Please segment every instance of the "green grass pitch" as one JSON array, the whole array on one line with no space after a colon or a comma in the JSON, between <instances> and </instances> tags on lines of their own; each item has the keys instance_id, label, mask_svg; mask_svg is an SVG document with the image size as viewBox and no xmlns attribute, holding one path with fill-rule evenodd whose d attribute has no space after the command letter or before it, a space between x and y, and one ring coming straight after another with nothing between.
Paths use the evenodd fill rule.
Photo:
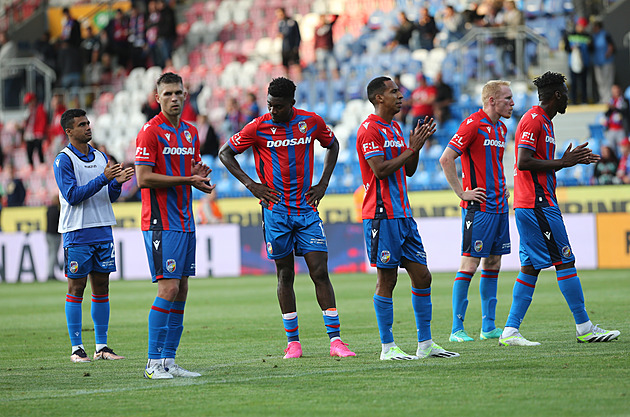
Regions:
<instances>
[{"instance_id":1,"label":"green grass pitch","mask_svg":"<svg viewBox=\"0 0 630 417\"><path fill-rule=\"evenodd\" d=\"M434 274L432 290L433 313L432 338L444 347L461 353L459 358L393 362L379 361L380 344L372 302L375 276L370 274L336 275L332 277L342 324L342 337L357 354L356 358L330 358L322 315L315 300L314 288L308 277L300 274L296 279L300 333L305 357L295 360L282 360L286 342L275 292L275 276L191 280L184 330L177 363L203 374L201 378L148 381L142 377L146 354L148 312L157 288L148 282L111 282L110 289L111 313L108 344L126 360L72 364L64 312L65 283L0 285L0 416L211 416L419 416L576 416L630 416L630 270L580 272L587 308L593 322L623 332L617 341L599 344L576 344L573 318L557 286L553 270L541 273L532 305L520 330L527 338L543 343L537 347L499 347L497 341L478 341L481 318L477 274L470 289L466 328L476 342L461 344L448 342L451 320L451 290L454 274ZM409 278L402 272L395 293L395 336L397 344L410 353L417 347L415 325L411 307ZM516 272L505 272L500 275L497 323L502 326L507 316ZM88 287L83 305L83 340L89 355L93 354L94 344Z\"/></svg>"}]
</instances>

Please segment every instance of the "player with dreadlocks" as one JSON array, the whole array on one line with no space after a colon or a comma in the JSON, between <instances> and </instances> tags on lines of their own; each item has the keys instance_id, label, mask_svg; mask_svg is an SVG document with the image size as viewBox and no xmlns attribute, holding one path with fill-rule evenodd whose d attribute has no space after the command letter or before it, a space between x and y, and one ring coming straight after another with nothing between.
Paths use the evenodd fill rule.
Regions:
<instances>
[{"instance_id":1,"label":"player with dreadlocks","mask_svg":"<svg viewBox=\"0 0 630 417\"><path fill-rule=\"evenodd\" d=\"M516 146L516 162L514 186L514 204L516 223L520 237L520 255L521 269L513 288L513 299L509 315L499 342L502 346L533 346L541 344L527 340L519 332L520 325L531 303L538 275L542 269L555 266L558 284L575 319L577 342L606 342L616 339L621 333L616 330L604 330L592 324L586 311L582 289L575 265L575 261L556 196L556 182L555 171L581 164L592 164L601 158L592 152L585 143L573 148L570 144L560 159L554 159L556 141L552 120L558 113L565 114L568 102L568 89L565 83L565 75L553 72L547 72L532 81L538 90L539 103L524 114L518 125L515 136Z\"/></svg>"}]
</instances>

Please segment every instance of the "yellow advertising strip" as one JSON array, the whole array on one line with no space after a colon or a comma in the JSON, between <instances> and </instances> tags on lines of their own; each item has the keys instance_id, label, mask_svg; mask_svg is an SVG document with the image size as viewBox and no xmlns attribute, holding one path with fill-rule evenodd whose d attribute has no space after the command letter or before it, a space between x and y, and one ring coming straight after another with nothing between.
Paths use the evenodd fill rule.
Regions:
<instances>
[{"instance_id":1,"label":"yellow advertising strip","mask_svg":"<svg viewBox=\"0 0 630 417\"><path fill-rule=\"evenodd\" d=\"M630 213L630 185L564 187L557 190L558 199L562 213ZM414 217L455 217L460 216L459 200L451 190L411 192L409 197ZM243 226L257 226L261 224L261 208L254 196L245 198L219 198L218 203L226 222L239 224ZM4 208L1 215L2 231L7 232L21 231L26 232L45 229L45 207L20 207L18 208ZM322 200L319 208L322 219L325 223L351 223L357 216L352 194L329 194ZM114 203L114 210L119 227L139 227L140 223L141 203ZM194 201L193 207L196 214L199 201Z\"/></svg>"},{"instance_id":2,"label":"yellow advertising strip","mask_svg":"<svg viewBox=\"0 0 630 417\"><path fill-rule=\"evenodd\" d=\"M621 268L630 268L630 213L603 213L596 216L597 237L598 245L598 264L599 268L610 268L614 269Z\"/></svg>"},{"instance_id":3,"label":"yellow advertising strip","mask_svg":"<svg viewBox=\"0 0 630 417\"><path fill-rule=\"evenodd\" d=\"M81 23L83 37L86 36L85 28L92 25L93 34L98 34L103 27L107 24L108 18L104 17L103 14L107 15L113 10L120 9L124 12L128 11L131 7L131 1L119 1L110 4L109 2L101 3L77 4L69 7L70 15ZM52 39L56 39L61 35L62 29L63 8L59 7L51 7L47 9L49 31Z\"/></svg>"}]
</instances>

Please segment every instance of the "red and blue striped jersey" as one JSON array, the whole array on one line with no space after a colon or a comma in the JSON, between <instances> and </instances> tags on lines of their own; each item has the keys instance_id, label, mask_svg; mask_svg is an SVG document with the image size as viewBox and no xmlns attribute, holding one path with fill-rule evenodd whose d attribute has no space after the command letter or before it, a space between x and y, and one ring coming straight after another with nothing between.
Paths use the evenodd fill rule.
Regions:
<instances>
[{"instance_id":1,"label":"red and blue striped jersey","mask_svg":"<svg viewBox=\"0 0 630 417\"><path fill-rule=\"evenodd\" d=\"M399 125L395 120L391 124L375 114L371 114L360 126L357 133L357 149L363 184L366 191L362 208L362 219L388 219L412 217L411 207L408 199L405 169L404 164L399 170L379 181L366 160L381 155L386 161L395 158L408 148Z\"/></svg>"},{"instance_id":2,"label":"red and blue striped jersey","mask_svg":"<svg viewBox=\"0 0 630 417\"><path fill-rule=\"evenodd\" d=\"M542 108L534 105L521 119L516 129L516 162L514 172L514 208L530 208L556 206L558 205L555 192L556 186L555 170L539 171L517 170L519 148L529 149L534 152L533 158L544 160L550 160L554 159L556 145L553 125L550 119Z\"/></svg>"},{"instance_id":3,"label":"red and blue striped jersey","mask_svg":"<svg viewBox=\"0 0 630 417\"><path fill-rule=\"evenodd\" d=\"M270 203L268 208L274 212L292 215L299 215L315 211L315 207L307 204L306 192L310 189L312 182L314 159L314 140L318 140L324 148L330 147L336 139L334 135L321 116L315 113L293 108L293 117L288 123L274 123L268 113L253 120L238 133L232 136L229 141L229 145L235 152L240 153L251 147L253 151L257 173L261 183L279 192L280 202L275 204Z\"/></svg>"},{"instance_id":4,"label":"red and blue striped jersey","mask_svg":"<svg viewBox=\"0 0 630 417\"><path fill-rule=\"evenodd\" d=\"M197 129L186 121L181 121L177 129L173 127L163 114L160 113L143 126L136 139L136 148L135 165L151 165L155 173L171 176L191 176L191 161L200 162L200 152L200 145ZM195 231L195 225L192 207L192 187L188 185L180 185L166 188L142 188L141 193L142 206L141 219L141 227L142 231L153 230L165 230L189 232Z\"/></svg>"},{"instance_id":5,"label":"red and blue striped jersey","mask_svg":"<svg viewBox=\"0 0 630 417\"><path fill-rule=\"evenodd\" d=\"M495 125L488 115L481 109L462 122L458 130L447 145L461 156L463 190L480 187L486 189L486 201L482 203L461 200L460 206L467 209L499 214L508 212L507 188L503 163L503 157L506 143L505 139L507 128L503 122L499 120Z\"/></svg>"}]
</instances>

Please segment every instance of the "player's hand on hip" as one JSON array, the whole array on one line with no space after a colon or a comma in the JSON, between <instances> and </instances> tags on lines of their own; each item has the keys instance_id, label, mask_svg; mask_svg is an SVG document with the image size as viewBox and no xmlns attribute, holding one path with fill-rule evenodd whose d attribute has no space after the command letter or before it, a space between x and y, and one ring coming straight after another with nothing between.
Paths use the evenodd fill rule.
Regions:
<instances>
[{"instance_id":1,"label":"player's hand on hip","mask_svg":"<svg viewBox=\"0 0 630 417\"><path fill-rule=\"evenodd\" d=\"M121 184L131 179L135 172L133 167L129 167L121 171L121 173L117 176L115 178L118 183Z\"/></svg>"},{"instance_id":2,"label":"player's hand on hip","mask_svg":"<svg viewBox=\"0 0 630 417\"><path fill-rule=\"evenodd\" d=\"M204 176L196 175L192 175L192 186L201 191L208 194L212 192L217 184L211 184L209 179Z\"/></svg>"},{"instance_id":3,"label":"player's hand on hip","mask_svg":"<svg viewBox=\"0 0 630 417\"><path fill-rule=\"evenodd\" d=\"M326 187L320 184L311 187L307 193L305 194L307 198L307 204L317 208L321 200L325 196Z\"/></svg>"},{"instance_id":4,"label":"player's hand on hip","mask_svg":"<svg viewBox=\"0 0 630 417\"><path fill-rule=\"evenodd\" d=\"M466 189L462 194L460 198L466 201L475 201L481 203L486 202L486 189L479 187L472 190Z\"/></svg>"},{"instance_id":5,"label":"player's hand on hip","mask_svg":"<svg viewBox=\"0 0 630 417\"><path fill-rule=\"evenodd\" d=\"M268 207L269 203L280 203L280 193L277 191L263 184L254 182L247 187L252 194L261 201L262 204L266 207Z\"/></svg>"},{"instance_id":6,"label":"player's hand on hip","mask_svg":"<svg viewBox=\"0 0 630 417\"><path fill-rule=\"evenodd\" d=\"M103 173L106 177L108 181L110 181L118 176L122 171L122 164L113 164L111 160L109 161L108 161L107 165L104 170Z\"/></svg>"},{"instance_id":7,"label":"player's hand on hip","mask_svg":"<svg viewBox=\"0 0 630 417\"><path fill-rule=\"evenodd\" d=\"M200 160L197 164L194 160L191 160L191 171L192 175L198 175L203 177L207 177L212 171L212 169Z\"/></svg>"},{"instance_id":8,"label":"player's hand on hip","mask_svg":"<svg viewBox=\"0 0 630 417\"><path fill-rule=\"evenodd\" d=\"M431 137L436 131L436 124L433 118L425 117L421 125L420 121L419 119L415 128L411 131L410 138L410 147L415 151L419 151L424 145L427 139Z\"/></svg>"}]
</instances>

